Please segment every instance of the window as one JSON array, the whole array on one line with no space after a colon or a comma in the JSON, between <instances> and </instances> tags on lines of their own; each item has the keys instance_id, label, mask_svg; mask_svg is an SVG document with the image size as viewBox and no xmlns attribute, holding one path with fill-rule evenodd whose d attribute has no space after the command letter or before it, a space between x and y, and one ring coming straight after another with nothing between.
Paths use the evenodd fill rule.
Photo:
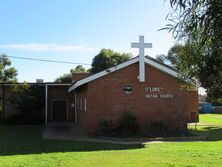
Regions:
<instances>
[{"instance_id":1,"label":"window","mask_svg":"<svg viewBox=\"0 0 222 167\"><path fill-rule=\"evenodd\" d=\"M85 113L87 108L86 107L86 98L84 98L84 109Z\"/></svg>"}]
</instances>

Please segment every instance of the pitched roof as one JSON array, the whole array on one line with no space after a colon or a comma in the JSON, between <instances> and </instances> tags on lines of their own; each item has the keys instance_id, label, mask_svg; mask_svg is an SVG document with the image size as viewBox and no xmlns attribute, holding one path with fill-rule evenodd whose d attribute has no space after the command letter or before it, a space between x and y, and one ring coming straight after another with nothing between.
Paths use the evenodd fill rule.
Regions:
<instances>
[{"instance_id":1,"label":"pitched roof","mask_svg":"<svg viewBox=\"0 0 222 167\"><path fill-rule=\"evenodd\" d=\"M139 57L137 56L127 61L115 66L102 71L97 73L93 75L91 75L78 81L73 83L70 87L68 91L70 92L74 90L78 87L92 81L109 74L111 73L119 70L135 63L139 62ZM146 56L145 59L145 63L149 64L149 65L162 71L172 76L173 77L177 78L178 77L178 73L177 70L163 63L162 63L155 59L149 56Z\"/></svg>"}]
</instances>

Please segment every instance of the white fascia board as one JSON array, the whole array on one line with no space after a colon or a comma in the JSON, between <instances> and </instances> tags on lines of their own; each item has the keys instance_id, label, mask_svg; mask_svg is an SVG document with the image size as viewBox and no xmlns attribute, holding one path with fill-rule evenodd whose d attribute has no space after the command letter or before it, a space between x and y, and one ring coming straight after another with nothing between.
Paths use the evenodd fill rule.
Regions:
<instances>
[{"instance_id":1,"label":"white fascia board","mask_svg":"<svg viewBox=\"0 0 222 167\"><path fill-rule=\"evenodd\" d=\"M145 58L145 62L150 65L169 75L175 78L179 78L179 73L174 70L173 70L158 63L155 63L157 62L151 60L147 58ZM186 79L184 81L188 83L190 83L190 81ZM198 88L198 86L194 86L196 87L197 90Z\"/></svg>"},{"instance_id":2,"label":"white fascia board","mask_svg":"<svg viewBox=\"0 0 222 167\"><path fill-rule=\"evenodd\" d=\"M52 86L70 86L70 84L56 84L50 83L52 84L47 84L45 85Z\"/></svg>"},{"instance_id":3,"label":"white fascia board","mask_svg":"<svg viewBox=\"0 0 222 167\"><path fill-rule=\"evenodd\" d=\"M78 81L73 85L69 88L68 92L70 92L74 90L78 87L84 84L92 81L99 78L109 74L116 71L126 67L135 63L139 61L139 57L135 57L137 58L134 58L130 60L120 64L114 67L112 67L100 72L85 78Z\"/></svg>"},{"instance_id":4,"label":"white fascia board","mask_svg":"<svg viewBox=\"0 0 222 167\"><path fill-rule=\"evenodd\" d=\"M145 62L150 65L162 71L163 72L164 72L176 78L178 78L178 76L179 76L177 72L160 64L151 60L147 58L145 58Z\"/></svg>"}]
</instances>

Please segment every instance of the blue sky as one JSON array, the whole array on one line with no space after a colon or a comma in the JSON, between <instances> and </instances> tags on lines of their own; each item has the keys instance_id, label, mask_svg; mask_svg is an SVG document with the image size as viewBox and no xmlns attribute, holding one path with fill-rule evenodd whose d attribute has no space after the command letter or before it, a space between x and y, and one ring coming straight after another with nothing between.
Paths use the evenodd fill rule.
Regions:
<instances>
[{"instance_id":1,"label":"blue sky","mask_svg":"<svg viewBox=\"0 0 222 167\"><path fill-rule=\"evenodd\" d=\"M145 41L153 43L153 49L146 49L146 54L154 57L158 54L166 54L174 42L173 36L165 31L158 31L158 29L163 28L166 23L165 18L170 9L168 1L160 0L156 1L148 0L92 0L24 0L7 0L1 1L0 10L0 19L1 23L0 30L0 53L4 53L10 56L27 57L33 58L57 60L86 63L91 64L93 57L103 48L109 48L121 52L127 52L132 53L135 57L138 53L138 49L130 49L130 43L138 41L139 35L145 35ZM54 81L54 79L64 73L68 73L70 69L75 67L75 65L51 63L12 59L12 64L18 71L18 77L19 81L26 81L33 82L38 78L44 79L44 81ZM88 68L91 66L84 66Z\"/></svg>"}]
</instances>

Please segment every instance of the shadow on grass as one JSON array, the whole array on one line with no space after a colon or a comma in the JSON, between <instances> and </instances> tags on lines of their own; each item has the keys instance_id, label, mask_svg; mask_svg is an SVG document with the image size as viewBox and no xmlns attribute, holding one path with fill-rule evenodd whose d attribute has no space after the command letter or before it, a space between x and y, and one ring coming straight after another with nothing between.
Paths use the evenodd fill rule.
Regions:
<instances>
[{"instance_id":1,"label":"shadow on grass","mask_svg":"<svg viewBox=\"0 0 222 167\"><path fill-rule=\"evenodd\" d=\"M202 126L197 127L197 130L193 129L189 129L189 132L192 134L196 135L205 136L207 141L222 141L222 126Z\"/></svg>"},{"instance_id":2,"label":"shadow on grass","mask_svg":"<svg viewBox=\"0 0 222 167\"><path fill-rule=\"evenodd\" d=\"M15 155L36 154L47 153L70 152L100 151L113 150L137 149L145 147L141 144L137 145L120 145L116 144L94 143L87 142L65 141L49 140L43 139L42 140L41 135L43 127L39 126L0 126L0 156Z\"/></svg>"}]
</instances>

